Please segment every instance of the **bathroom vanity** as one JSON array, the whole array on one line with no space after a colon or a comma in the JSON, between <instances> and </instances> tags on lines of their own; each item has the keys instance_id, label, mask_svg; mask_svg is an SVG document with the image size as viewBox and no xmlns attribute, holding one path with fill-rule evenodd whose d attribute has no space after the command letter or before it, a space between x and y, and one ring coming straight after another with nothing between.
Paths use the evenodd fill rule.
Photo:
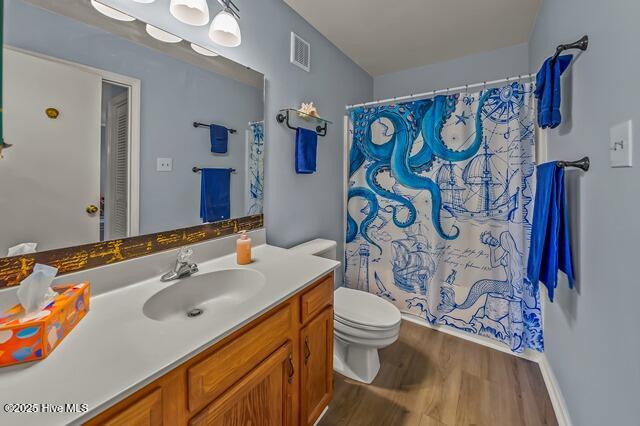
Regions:
<instances>
[{"instance_id":1,"label":"bathroom vanity","mask_svg":"<svg viewBox=\"0 0 640 426\"><path fill-rule=\"evenodd\" d=\"M91 310L50 356L44 360L0 369L0 400L7 404L33 403L37 413L0 413L0 424L40 425L45 424L98 424L119 425L142 424L192 425L211 424L313 424L332 397L333 305L334 270L341 264L333 260L298 253L265 244L264 229L250 232L255 245L252 264L237 266L234 251L236 235L193 245L193 260L200 270L190 277L164 283L159 277L175 263L177 249L57 278L57 282L90 281L92 289ZM15 289L0 291L0 306L15 304ZM44 412L44 405L72 407L64 412ZM196 307L201 313L192 315Z\"/></svg>"},{"instance_id":2,"label":"bathroom vanity","mask_svg":"<svg viewBox=\"0 0 640 426\"><path fill-rule=\"evenodd\" d=\"M184 363L129 397L113 406L89 421L87 425L129 425L133 424L174 425L226 425L249 424L290 425L313 425L332 397L333 303L333 272L268 311L205 351Z\"/></svg>"}]
</instances>

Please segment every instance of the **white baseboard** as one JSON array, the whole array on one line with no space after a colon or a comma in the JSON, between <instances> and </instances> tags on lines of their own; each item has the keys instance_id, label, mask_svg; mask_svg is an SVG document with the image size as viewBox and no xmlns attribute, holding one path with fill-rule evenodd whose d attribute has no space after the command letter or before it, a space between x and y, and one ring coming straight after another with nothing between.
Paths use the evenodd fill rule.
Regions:
<instances>
[{"instance_id":1,"label":"white baseboard","mask_svg":"<svg viewBox=\"0 0 640 426\"><path fill-rule=\"evenodd\" d=\"M314 426L317 426L322 419L326 414L328 412L329 406L326 406L324 410L323 410L318 418L314 423Z\"/></svg>"},{"instance_id":2,"label":"white baseboard","mask_svg":"<svg viewBox=\"0 0 640 426\"><path fill-rule=\"evenodd\" d=\"M423 319L407 313L402 313L402 319L429 328L466 340L515 356L537 362L540 355L538 352L527 350L521 354L514 353L507 347L483 336L479 336L456 329L445 325L432 325Z\"/></svg>"},{"instance_id":3,"label":"white baseboard","mask_svg":"<svg viewBox=\"0 0 640 426\"><path fill-rule=\"evenodd\" d=\"M537 363L538 364L558 422L559 426L572 426L567 406L554 373L545 355L534 351L527 350L522 354L516 354L503 345L484 337L471 334L446 326L432 325L423 319L410 314L402 313L402 319L407 321L470 341L511 355L520 357Z\"/></svg>"},{"instance_id":4,"label":"white baseboard","mask_svg":"<svg viewBox=\"0 0 640 426\"><path fill-rule=\"evenodd\" d=\"M559 426L572 426L572 424L564 397L557 381L557 379L547 359L546 355L540 354L538 361L537 361L553 406L554 410Z\"/></svg>"}]
</instances>

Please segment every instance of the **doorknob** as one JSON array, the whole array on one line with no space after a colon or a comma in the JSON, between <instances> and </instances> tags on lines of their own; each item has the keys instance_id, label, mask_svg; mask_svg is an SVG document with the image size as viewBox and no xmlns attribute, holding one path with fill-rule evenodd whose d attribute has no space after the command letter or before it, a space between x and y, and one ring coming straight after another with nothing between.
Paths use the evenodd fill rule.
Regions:
<instances>
[{"instance_id":1,"label":"doorknob","mask_svg":"<svg viewBox=\"0 0 640 426\"><path fill-rule=\"evenodd\" d=\"M86 212L91 215L92 215L98 212L98 210L99 210L97 206L91 204L86 207Z\"/></svg>"}]
</instances>

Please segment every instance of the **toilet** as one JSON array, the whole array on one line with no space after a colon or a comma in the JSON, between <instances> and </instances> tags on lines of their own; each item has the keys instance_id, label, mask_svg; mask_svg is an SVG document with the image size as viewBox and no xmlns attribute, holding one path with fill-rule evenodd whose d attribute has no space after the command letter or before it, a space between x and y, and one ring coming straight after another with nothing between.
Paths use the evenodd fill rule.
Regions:
<instances>
[{"instance_id":1,"label":"toilet","mask_svg":"<svg viewBox=\"0 0 640 426\"><path fill-rule=\"evenodd\" d=\"M398 338L400 330L401 316L400 311L391 303L377 296L366 292L343 287L339 287L334 293L334 370L344 376L367 384L373 381L380 368L378 350L394 343ZM316 239L291 248L296 252L328 258L336 260L336 242L322 239Z\"/></svg>"}]
</instances>

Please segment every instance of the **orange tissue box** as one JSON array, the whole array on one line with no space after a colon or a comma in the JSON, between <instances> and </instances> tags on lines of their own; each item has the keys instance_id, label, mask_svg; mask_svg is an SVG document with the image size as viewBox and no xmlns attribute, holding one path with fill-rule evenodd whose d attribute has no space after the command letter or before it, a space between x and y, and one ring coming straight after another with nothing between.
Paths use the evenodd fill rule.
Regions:
<instances>
[{"instance_id":1,"label":"orange tissue box","mask_svg":"<svg viewBox=\"0 0 640 426\"><path fill-rule=\"evenodd\" d=\"M56 285L51 287L59 294L45 307L36 313L25 316L23 308L19 303L0 316L0 366L4 366L43 359L47 357L86 314L89 310L90 290L89 282L78 284Z\"/></svg>"}]
</instances>

